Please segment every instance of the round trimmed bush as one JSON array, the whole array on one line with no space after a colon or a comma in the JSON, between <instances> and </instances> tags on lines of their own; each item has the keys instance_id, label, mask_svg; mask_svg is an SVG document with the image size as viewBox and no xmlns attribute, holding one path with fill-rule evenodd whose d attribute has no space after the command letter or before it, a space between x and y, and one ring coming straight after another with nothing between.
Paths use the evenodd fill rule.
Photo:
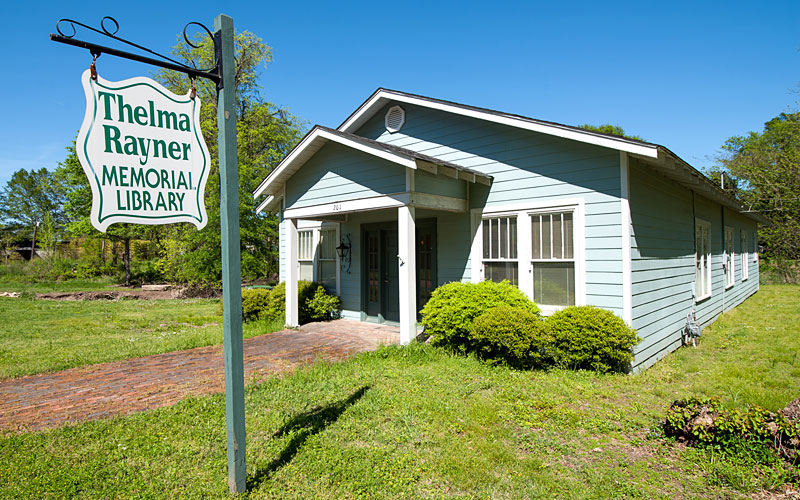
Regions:
<instances>
[{"instance_id":1,"label":"round trimmed bush","mask_svg":"<svg viewBox=\"0 0 800 500\"><path fill-rule=\"evenodd\" d=\"M517 368L542 368L550 364L550 347L552 343L552 339L539 316L529 310L503 305L488 310L475 319L471 333L471 337L477 347L479 355L484 359L504 363Z\"/></svg>"},{"instance_id":2,"label":"round trimmed bush","mask_svg":"<svg viewBox=\"0 0 800 500\"><path fill-rule=\"evenodd\" d=\"M484 281L479 283L452 282L438 287L421 311L422 320L426 334L431 335L431 344L445 346L463 352L473 351L470 339L470 334L475 318L494 307L505 305L526 310L535 315L539 314L539 308L517 288L506 281L499 283Z\"/></svg>"},{"instance_id":3,"label":"round trimmed bush","mask_svg":"<svg viewBox=\"0 0 800 500\"><path fill-rule=\"evenodd\" d=\"M624 321L612 312L592 306L571 306L553 314L546 322L546 326L553 339L553 354L556 365L565 368L594 370L600 372L627 372L633 359L632 348L640 341L635 331L626 325Z\"/></svg>"},{"instance_id":4,"label":"round trimmed bush","mask_svg":"<svg viewBox=\"0 0 800 500\"><path fill-rule=\"evenodd\" d=\"M241 291L242 297L243 320L246 322L258 319L262 316L265 317L264 312L269 307L271 300L271 290L267 289L244 289ZM222 301L220 301L220 310L222 310Z\"/></svg>"}]
</instances>

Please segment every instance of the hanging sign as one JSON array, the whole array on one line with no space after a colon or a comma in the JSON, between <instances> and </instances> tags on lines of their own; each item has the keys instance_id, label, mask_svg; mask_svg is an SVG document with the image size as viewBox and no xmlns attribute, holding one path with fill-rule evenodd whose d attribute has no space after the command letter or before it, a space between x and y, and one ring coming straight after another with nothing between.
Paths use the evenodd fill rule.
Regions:
<instances>
[{"instance_id":1,"label":"hanging sign","mask_svg":"<svg viewBox=\"0 0 800 500\"><path fill-rule=\"evenodd\" d=\"M204 203L204 191L210 167L209 154L199 125L200 99L191 97L191 91L183 96L176 95L151 79L139 77L117 82L110 82L100 77L92 78L90 69L81 75L87 103L86 111L76 144L77 155L88 178L92 191L91 223L102 232L112 223L163 224L181 222L192 222L199 229L206 225L207 219Z\"/></svg>"}]
</instances>

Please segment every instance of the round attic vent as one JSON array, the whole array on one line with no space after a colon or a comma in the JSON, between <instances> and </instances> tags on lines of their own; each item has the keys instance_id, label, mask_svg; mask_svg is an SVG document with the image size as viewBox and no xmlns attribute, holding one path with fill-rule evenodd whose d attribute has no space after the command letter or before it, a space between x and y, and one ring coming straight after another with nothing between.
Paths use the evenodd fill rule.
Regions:
<instances>
[{"instance_id":1,"label":"round attic vent","mask_svg":"<svg viewBox=\"0 0 800 500\"><path fill-rule=\"evenodd\" d=\"M385 116L385 126L387 130L391 133L397 132L401 129L404 124L405 120L405 113L403 109L399 106L392 106L387 112Z\"/></svg>"}]
</instances>

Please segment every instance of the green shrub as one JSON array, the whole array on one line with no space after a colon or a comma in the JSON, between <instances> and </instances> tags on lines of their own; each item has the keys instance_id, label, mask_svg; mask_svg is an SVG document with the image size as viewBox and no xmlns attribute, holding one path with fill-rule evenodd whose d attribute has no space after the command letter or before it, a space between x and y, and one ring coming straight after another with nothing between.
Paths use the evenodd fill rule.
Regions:
<instances>
[{"instance_id":1,"label":"green shrub","mask_svg":"<svg viewBox=\"0 0 800 500\"><path fill-rule=\"evenodd\" d=\"M760 449L771 448L784 458L795 464L800 465L800 423L791 421L781 412L774 413L755 405L750 406L743 410L739 409L724 410L717 399L689 398L673 402L666 414L664 425L665 435L676 437L692 444L712 446L724 452L735 454L741 451L743 447L748 449L751 456Z\"/></svg>"},{"instance_id":2,"label":"green shrub","mask_svg":"<svg viewBox=\"0 0 800 500\"><path fill-rule=\"evenodd\" d=\"M463 352L469 352L475 350L469 338L475 318L494 307L504 305L523 309L535 315L539 314L539 308L517 288L506 281L499 283L484 281L479 283L450 282L437 288L421 312L422 320L426 333L431 336L431 344L440 345Z\"/></svg>"},{"instance_id":3,"label":"green shrub","mask_svg":"<svg viewBox=\"0 0 800 500\"><path fill-rule=\"evenodd\" d=\"M313 296L306 301L306 307L308 315L312 321L321 321L338 318L340 306L340 301L339 297L328 293L323 286L318 286Z\"/></svg>"},{"instance_id":4,"label":"green shrub","mask_svg":"<svg viewBox=\"0 0 800 500\"><path fill-rule=\"evenodd\" d=\"M242 305L244 322L256 319L285 321L285 283L281 282L270 290L266 289L242 289ZM338 312L340 302L339 298L329 293L318 283L306 281L298 281L298 306L299 322L303 324L312 321L326 320L335 317ZM223 306L220 302L220 314Z\"/></svg>"},{"instance_id":5,"label":"green shrub","mask_svg":"<svg viewBox=\"0 0 800 500\"><path fill-rule=\"evenodd\" d=\"M243 320L246 322L258 319L263 316L264 319L274 319L263 313L269 309L271 299L271 290L267 289L242 289L242 302ZM221 309L221 301L220 306Z\"/></svg>"},{"instance_id":6,"label":"green shrub","mask_svg":"<svg viewBox=\"0 0 800 500\"><path fill-rule=\"evenodd\" d=\"M132 281L142 284L149 283L156 283L166 281L162 271L161 267L156 259L149 260L132 260L130 264L131 278ZM124 278L124 270L123 272L123 280Z\"/></svg>"},{"instance_id":7,"label":"green shrub","mask_svg":"<svg viewBox=\"0 0 800 500\"><path fill-rule=\"evenodd\" d=\"M313 320L308 310L307 303L312 298L317 289L320 285L314 282L302 280L298 282L298 307L299 323L303 324ZM267 312L267 318L271 319L285 316L285 282L281 282L273 288L272 299Z\"/></svg>"},{"instance_id":8,"label":"green shrub","mask_svg":"<svg viewBox=\"0 0 800 500\"><path fill-rule=\"evenodd\" d=\"M553 314L546 322L546 326L553 339L553 352L556 365L565 368L594 370L600 372L627 372L633 359L632 348L640 341L635 331L626 325L624 321L612 312L592 306L571 306Z\"/></svg>"},{"instance_id":9,"label":"green shrub","mask_svg":"<svg viewBox=\"0 0 800 500\"><path fill-rule=\"evenodd\" d=\"M550 351L552 340L539 316L529 310L503 305L488 310L475 319L470 337L477 347L478 354L484 359L504 363L519 368L543 368L549 365L551 360Z\"/></svg>"}]
</instances>

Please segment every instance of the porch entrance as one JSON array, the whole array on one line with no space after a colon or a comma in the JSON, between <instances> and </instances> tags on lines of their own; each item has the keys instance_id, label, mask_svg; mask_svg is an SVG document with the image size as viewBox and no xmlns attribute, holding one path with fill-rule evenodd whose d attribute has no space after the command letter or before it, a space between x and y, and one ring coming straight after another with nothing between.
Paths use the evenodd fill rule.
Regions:
<instances>
[{"instance_id":1,"label":"porch entrance","mask_svg":"<svg viewBox=\"0 0 800 500\"><path fill-rule=\"evenodd\" d=\"M399 268L397 223L366 224L362 226L362 239L364 251L362 260L362 309L366 314L368 320L380 322L399 322ZM416 305L418 311L424 306L437 284L436 260L436 219L419 221L416 226L416 288L417 292Z\"/></svg>"}]
</instances>

